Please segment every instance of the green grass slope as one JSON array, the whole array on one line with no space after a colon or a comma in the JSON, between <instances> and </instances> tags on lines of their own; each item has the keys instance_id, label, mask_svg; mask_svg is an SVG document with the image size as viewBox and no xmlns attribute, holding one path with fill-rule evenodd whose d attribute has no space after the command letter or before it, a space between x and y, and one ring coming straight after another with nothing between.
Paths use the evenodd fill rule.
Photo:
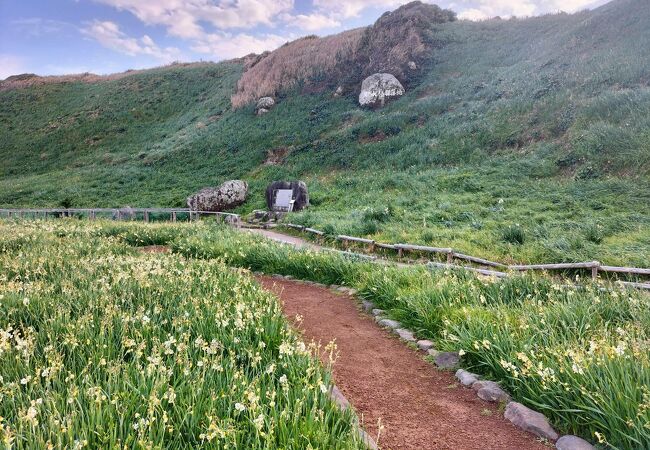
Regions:
<instances>
[{"instance_id":1,"label":"green grass slope","mask_svg":"<svg viewBox=\"0 0 650 450\"><path fill-rule=\"evenodd\" d=\"M278 105L262 118L254 115L252 105L234 110L229 104L245 66L238 62L165 67L99 83L50 84L0 92L0 205L49 206L63 203L78 206L180 206L192 191L233 178L245 178L251 183L251 200L239 210L245 212L263 206L263 188L272 179L301 178L310 184L314 207L290 220L341 233L373 236L383 240L445 245L480 256L523 261L600 260L610 263L647 265L650 255L650 65L646 56L650 41L650 11L642 0L618 0L593 11L523 19L458 22L430 25L436 44L428 64L419 68L418 79L404 97L375 112L359 108L354 93L336 99L331 92L309 93L307 88L277 93ZM279 165L265 165L268 152L280 147L288 154Z\"/></svg>"}]
</instances>

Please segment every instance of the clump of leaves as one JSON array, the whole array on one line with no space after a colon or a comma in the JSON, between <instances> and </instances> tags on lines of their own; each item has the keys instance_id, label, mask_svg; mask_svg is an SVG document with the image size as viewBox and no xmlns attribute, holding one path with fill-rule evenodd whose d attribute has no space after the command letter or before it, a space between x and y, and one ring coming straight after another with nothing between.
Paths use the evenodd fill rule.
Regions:
<instances>
[{"instance_id":1,"label":"clump of leaves","mask_svg":"<svg viewBox=\"0 0 650 450\"><path fill-rule=\"evenodd\" d=\"M508 243L519 245L523 245L525 241L525 232L523 228L518 224L514 224L506 227L501 230L501 240Z\"/></svg>"}]
</instances>

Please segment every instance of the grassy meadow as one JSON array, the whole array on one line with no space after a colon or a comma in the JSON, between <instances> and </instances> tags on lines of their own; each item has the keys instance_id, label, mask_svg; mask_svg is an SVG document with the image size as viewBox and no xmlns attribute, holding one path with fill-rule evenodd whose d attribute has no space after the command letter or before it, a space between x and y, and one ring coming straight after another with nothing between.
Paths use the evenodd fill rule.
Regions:
<instances>
[{"instance_id":1,"label":"grassy meadow","mask_svg":"<svg viewBox=\"0 0 650 450\"><path fill-rule=\"evenodd\" d=\"M315 357L316 346L304 344L284 320L277 299L254 283L246 271L230 269L220 258L206 259L187 258L177 254L142 254L104 225L92 225L71 220L63 222L0 222L0 438L3 448L26 449L65 448L178 449L182 448L255 449L361 449L351 413L343 413L328 399L329 373ZM155 231L178 238L178 229L156 227ZM129 233L151 234L148 228L128 227Z\"/></svg>"},{"instance_id":2,"label":"grassy meadow","mask_svg":"<svg viewBox=\"0 0 650 450\"><path fill-rule=\"evenodd\" d=\"M384 267L350 259L337 253L326 253L294 249L259 237L206 223L189 225L167 225L103 224L98 234L135 245L165 244L171 246L173 253L200 260L218 260L230 266L268 273L278 273L328 284L341 284L357 288L361 297L370 300L415 332L418 337L432 339L440 350L463 352L463 366L488 378L501 382L515 399L547 415L559 431L580 435L604 448L618 449L647 448L650 444L650 358L647 350L650 339L650 295L639 291L622 290L603 281L580 280L581 287L567 287L548 277L518 276L502 280L495 280L464 273L420 268Z\"/></svg>"},{"instance_id":3,"label":"grassy meadow","mask_svg":"<svg viewBox=\"0 0 650 450\"><path fill-rule=\"evenodd\" d=\"M186 197L199 189L238 177L250 183L250 200L236 211L244 214L264 206L263 190L271 179L304 179L311 189L312 208L293 220L337 233L367 236L381 240L454 247L460 251L507 262L554 262L596 259L608 264L645 265L650 258L650 98L648 57L650 10L640 1L617 0L593 11L519 19L432 24L429 31L436 40L430 60L422 66L406 95L375 112L358 107L356 90L333 98L334 85L318 92L300 87L276 92L277 105L265 116L255 117L253 103L234 109L230 101L245 68L241 61L168 66L97 83L58 83L0 92L0 206L184 206ZM277 164L266 164L269 154L285 155ZM318 68L292 67L298 73L319 73ZM296 53L296 60L306 65L310 59Z\"/></svg>"}]
</instances>

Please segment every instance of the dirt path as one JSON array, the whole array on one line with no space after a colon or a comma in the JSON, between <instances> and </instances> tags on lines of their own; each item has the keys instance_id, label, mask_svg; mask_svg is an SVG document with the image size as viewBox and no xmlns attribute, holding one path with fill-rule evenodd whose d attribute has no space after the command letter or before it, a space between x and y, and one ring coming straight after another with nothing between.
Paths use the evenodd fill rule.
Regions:
<instances>
[{"instance_id":1,"label":"dirt path","mask_svg":"<svg viewBox=\"0 0 650 450\"><path fill-rule=\"evenodd\" d=\"M293 245L297 247L305 247L318 250L323 249L323 247L313 243L307 241L301 238L269 230L257 228L245 228L244 231L252 233L261 235L273 240Z\"/></svg>"},{"instance_id":2,"label":"dirt path","mask_svg":"<svg viewBox=\"0 0 650 450\"><path fill-rule=\"evenodd\" d=\"M362 418L365 428L373 437L377 437L377 424L379 419L384 427L379 442L381 449L419 449L491 450L510 449L515 450L548 449L531 435L516 428L504 419L496 406L480 400L471 389L460 387L452 373L439 371L422 359L422 353L412 350L386 331L379 328L371 317L358 311L355 302L346 295L340 295L323 288L266 277L257 277L263 286L276 294L282 299L285 314L293 321L298 313L304 318L300 326L306 341L319 341L324 345L335 338L338 347L339 357L334 368L334 381Z\"/></svg>"}]
</instances>

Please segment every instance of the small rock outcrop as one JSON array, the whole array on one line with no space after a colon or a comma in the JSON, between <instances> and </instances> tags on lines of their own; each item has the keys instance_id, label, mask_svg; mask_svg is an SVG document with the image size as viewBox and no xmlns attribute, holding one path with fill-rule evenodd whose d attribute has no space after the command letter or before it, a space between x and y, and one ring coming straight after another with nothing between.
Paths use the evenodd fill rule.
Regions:
<instances>
[{"instance_id":1,"label":"small rock outcrop","mask_svg":"<svg viewBox=\"0 0 650 450\"><path fill-rule=\"evenodd\" d=\"M418 348L424 351L428 351L429 349L433 348L434 344L432 341L428 340L418 340L417 343Z\"/></svg>"},{"instance_id":2,"label":"small rock outcrop","mask_svg":"<svg viewBox=\"0 0 650 450\"><path fill-rule=\"evenodd\" d=\"M383 107L386 101L400 96L404 94L405 90L401 83L392 74L386 73L376 73L363 80L359 97L359 103L361 106L376 107Z\"/></svg>"},{"instance_id":3,"label":"small rock outcrop","mask_svg":"<svg viewBox=\"0 0 650 450\"><path fill-rule=\"evenodd\" d=\"M270 109L274 107L276 101L271 97L261 97L257 102L255 109L256 115L260 116L269 112Z\"/></svg>"},{"instance_id":4,"label":"small rock outcrop","mask_svg":"<svg viewBox=\"0 0 650 450\"><path fill-rule=\"evenodd\" d=\"M293 192L293 198L294 202L293 207L293 211L299 211L308 207L309 205L309 196L306 183L302 181L275 181L267 186L265 194L267 206L269 210L273 210L274 205L275 193L277 190L284 189L291 189Z\"/></svg>"},{"instance_id":5,"label":"small rock outcrop","mask_svg":"<svg viewBox=\"0 0 650 450\"><path fill-rule=\"evenodd\" d=\"M559 437L557 433L550 425L546 417L541 413L534 411L519 403L515 402L511 402L507 404L504 415L506 418L516 426L540 437L555 441Z\"/></svg>"},{"instance_id":6,"label":"small rock outcrop","mask_svg":"<svg viewBox=\"0 0 650 450\"><path fill-rule=\"evenodd\" d=\"M409 69L413 70L417 70L417 64L413 61L409 61L408 64Z\"/></svg>"},{"instance_id":7,"label":"small rock outcrop","mask_svg":"<svg viewBox=\"0 0 650 450\"><path fill-rule=\"evenodd\" d=\"M595 447L585 440L576 436L570 435L567 435L560 437L556 443L556 450L595 450Z\"/></svg>"},{"instance_id":8,"label":"small rock outcrop","mask_svg":"<svg viewBox=\"0 0 650 450\"><path fill-rule=\"evenodd\" d=\"M248 192L248 186L247 182L240 180L232 180L224 182L220 187L205 187L195 194L187 198L187 205L193 211L203 211L218 212L227 210L243 204L246 200Z\"/></svg>"}]
</instances>

